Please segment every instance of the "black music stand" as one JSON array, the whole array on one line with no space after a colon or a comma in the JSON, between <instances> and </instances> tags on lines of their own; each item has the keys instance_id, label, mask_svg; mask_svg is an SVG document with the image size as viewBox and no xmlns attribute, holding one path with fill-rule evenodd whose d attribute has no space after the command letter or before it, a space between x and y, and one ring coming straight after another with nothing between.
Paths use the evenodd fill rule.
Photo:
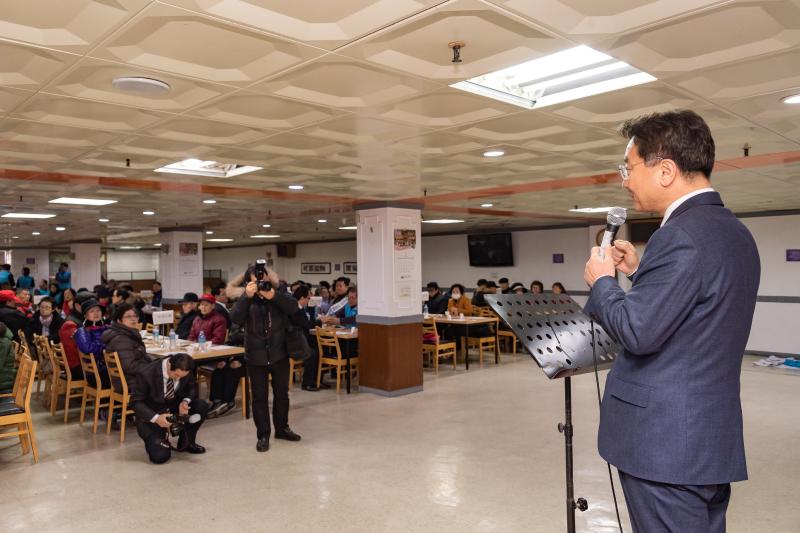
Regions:
<instances>
[{"instance_id":1,"label":"black music stand","mask_svg":"<svg viewBox=\"0 0 800 533\"><path fill-rule=\"evenodd\" d=\"M564 378L565 396L565 423L558 423L558 429L565 437L567 529L568 533L575 533L575 508L586 511L588 504L584 498L574 499L572 436L571 376L595 371L595 355L598 369L610 367L617 354L617 345L599 325L595 324L568 295L547 292L540 294L486 294L485 300L505 323L510 327L523 346L550 379Z\"/></svg>"}]
</instances>

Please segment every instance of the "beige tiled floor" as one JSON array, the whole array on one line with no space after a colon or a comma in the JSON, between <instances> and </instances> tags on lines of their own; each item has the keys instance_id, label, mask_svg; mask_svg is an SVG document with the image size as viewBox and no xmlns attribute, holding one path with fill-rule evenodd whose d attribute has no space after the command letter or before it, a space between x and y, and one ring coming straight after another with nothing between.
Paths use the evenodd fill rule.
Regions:
<instances>
[{"instance_id":1,"label":"beige tiled floor","mask_svg":"<svg viewBox=\"0 0 800 533\"><path fill-rule=\"evenodd\" d=\"M530 359L520 358L500 366L441 373L438 379L426 373L425 392L391 400L367 394L342 395L293 391L290 424L304 437L301 443L274 442L266 455L255 452L255 429L236 412L203 426L198 440L209 448L205 456L180 455L164 467L146 464L143 446L131 428L124 445L118 445L117 434L92 436L89 427L78 427L76 415L68 425L40 411L35 417L42 462L35 467L9 439L0 442L0 532L95 531L292 532L555 532L564 530L563 441L555 426L563 417L563 389L561 383L547 381ZM800 480L800 463L796 454L800 436L800 375L753 368L748 357L742 379L750 481L735 485L728 517L730 533L797 533L800 529L800 508L795 504ZM573 379L576 494L589 499L590 509L578 515L578 531L615 532L606 468L596 453L597 408L593 377L583 376ZM623 526L630 531L622 497Z\"/></svg>"}]
</instances>

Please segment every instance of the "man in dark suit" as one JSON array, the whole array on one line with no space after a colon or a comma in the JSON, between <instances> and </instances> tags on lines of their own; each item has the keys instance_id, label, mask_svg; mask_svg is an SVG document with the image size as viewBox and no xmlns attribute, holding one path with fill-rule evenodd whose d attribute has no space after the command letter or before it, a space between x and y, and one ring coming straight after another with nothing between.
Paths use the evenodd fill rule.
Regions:
<instances>
[{"instance_id":1,"label":"man in dark suit","mask_svg":"<svg viewBox=\"0 0 800 533\"><path fill-rule=\"evenodd\" d=\"M198 399L194 371L194 361L188 354L180 353L148 364L136 376L137 385L133 393L132 404L136 414L138 435L145 441L145 447L151 462L158 464L166 463L171 457L171 447L167 438L170 425L169 417L181 417L188 418L178 440L177 451L187 451L194 454L202 454L206 449L195 442L197 431L207 415L208 405L204 400Z\"/></svg>"},{"instance_id":2,"label":"man in dark suit","mask_svg":"<svg viewBox=\"0 0 800 533\"><path fill-rule=\"evenodd\" d=\"M601 256L594 247L583 276L592 289L585 311L602 325L623 348L607 377L598 438L600 455L618 468L634 532L724 532L725 515L730 497L730 483L747 479L740 394L741 361L750 331L760 277L760 261L755 243L747 228L723 205L720 195L712 189L709 178L714 164L715 145L705 120L689 110L642 117L624 124L622 134L630 139L620 174L637 210L663 213L662 227L652 235L641 261L630 242L618 241ZM629 276L634 284L627 294L617 284L615 269Z\"/></svg>"}]
</instances>

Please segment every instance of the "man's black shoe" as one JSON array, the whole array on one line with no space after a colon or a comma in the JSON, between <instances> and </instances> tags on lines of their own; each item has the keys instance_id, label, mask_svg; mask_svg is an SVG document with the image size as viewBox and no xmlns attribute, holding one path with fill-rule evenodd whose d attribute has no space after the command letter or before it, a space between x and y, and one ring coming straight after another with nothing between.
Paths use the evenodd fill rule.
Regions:
<instances>
[{"instance_id":1,"label":"man's black shoe","mask_svg":"<svg viewBox=\"0 0 800 533\"><path fill-rule=\"evenodd\" d=\"M235 406L235 402L231 402L229 403L225 403L220 406L221 407L217 409L216 414L217 417L220 417L226 414L232 410Z\"/></svg>"},{"instance_id":2,"label":"man's black shoe","mask_svg":"<svg viewBox=\"0 0 800 533\"><path fill-rule=\"evenodd\" d=\"M304 385L303 387L302 385L302 390L314 392L316 392L320 390L318 387L311 385Z\"/></svg>"},{"instance_id":3,"label":"man's black shoe","mask_svg":"<svg viewBox=\"0 0 800 533\"><path fill-rule=\"evenodd\" d=\"M282 439L290 441L296 442L301 440L301 436L295 433L288 426L283 429L276 431L275 435L276 439Z\"/></svg>"},{"instance_id":4,"label":"man's black shoe","mask_svg":"<svg viewBox=\"0 0 800 533\"><path fill-rule=\"evenodd\" d=\"M262 438L258 439L257 443L257 447L256 447L258 452L265 452L269 450L269 439L267 436L266 438Z\"/></svg>"},{"instance_id":5,"label":"man's black shoe","mask_svg":"<svg viewBox=\"0 0 800 533\"><path fill-rule=\"evenodd\" d=\"M194 443L193 443L188 445L188 447L183 451L185 451L192 454L202 454L206 452L206 449L202 446L198 444Z\"/></svg>"}]
</instances>

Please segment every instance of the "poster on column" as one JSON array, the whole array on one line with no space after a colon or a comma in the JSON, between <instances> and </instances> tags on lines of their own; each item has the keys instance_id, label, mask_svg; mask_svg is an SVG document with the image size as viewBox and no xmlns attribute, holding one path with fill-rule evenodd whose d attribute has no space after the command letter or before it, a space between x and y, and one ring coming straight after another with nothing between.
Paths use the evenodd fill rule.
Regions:
<instances>
[{"instance_id":1,"label":"poster on column","mask_svg":"<svg viewBox=\"0 0 800 533\"><path fill-rule=\"evenodd\" d=\"M402 224L397 224L394 229L394 266L395 274L394 285L395 299L399 308L411 308L415 292L418 290L420 283L416 275L418 259L417 230L406 227Z\"/></svg>"}]
</instances>

